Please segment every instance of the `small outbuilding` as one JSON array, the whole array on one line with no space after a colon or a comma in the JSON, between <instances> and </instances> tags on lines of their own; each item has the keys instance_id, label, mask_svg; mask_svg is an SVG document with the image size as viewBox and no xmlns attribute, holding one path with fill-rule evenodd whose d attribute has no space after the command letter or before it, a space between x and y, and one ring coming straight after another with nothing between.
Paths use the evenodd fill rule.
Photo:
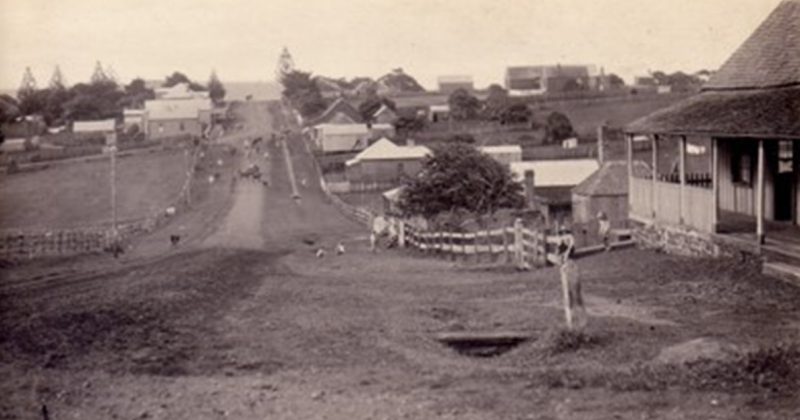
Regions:
<instances>
[{"instance_id":1,"label":"small outbuilding","mask_svg":"<svg viewBox=\"0 0 800 420\"><path fill-rule=\"evenodd\" d=\"M603 212L608 218L613 228L626 227L628 223L628 172L627 161L609 161L602 164L600 168L582 182L572 189L572 215L574 224L589 224L594 222L597 218L598 213ZM650 170L649 166L640 161L634 161L634 171L641 176L648 174Z\"/></svg>"}]
</instances>

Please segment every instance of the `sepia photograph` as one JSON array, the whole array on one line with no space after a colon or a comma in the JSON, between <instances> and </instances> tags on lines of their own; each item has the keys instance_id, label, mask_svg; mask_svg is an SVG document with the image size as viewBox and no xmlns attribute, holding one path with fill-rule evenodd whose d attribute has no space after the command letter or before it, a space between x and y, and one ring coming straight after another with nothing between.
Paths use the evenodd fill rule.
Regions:
<instances>
[{"instance_id":1,"label":"sepia photograph","mask_svg":"<svg viewBox=\"0 0 800 420\"><path fill-rule=\"evenodd\" d=\"M124 419L431 420L779 420L800 419L800 0L0 0L0 420Z\"/></svg>"}]
</instances>

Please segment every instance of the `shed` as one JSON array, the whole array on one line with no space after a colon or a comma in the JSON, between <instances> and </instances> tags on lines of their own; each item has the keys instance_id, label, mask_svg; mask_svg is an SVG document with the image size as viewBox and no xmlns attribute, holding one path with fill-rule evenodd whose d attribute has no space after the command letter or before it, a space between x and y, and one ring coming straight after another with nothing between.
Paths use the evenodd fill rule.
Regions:
<instances>
[{"instance_id":1,"label":"shed","mask_svg":"<svg viewBox=\"0 0 800 420\"><path fill-rule=\"evenodd\" d=\"M572 211L572 188L584 181L600 167L595 159L574 159L572 160L549 160L513 162L510 166L513 175L519 182L525 182L526 194L532 206L538 208L545 217L548 223L556 221L565 221L571 219ZM526 179L526 173L533 173L532 179Z\"/></svg>"},{"instance_id":2,"label":"shed","mask_svg":"<svg viewBox=\"0 0 800 420\"><path fill-rule=\"evenodd\" d=\"M588 224L595 221L597 214L602 211L610 220L612 227L626 227L628 220L628 167L626 161L607 161L596 171L572 189L572 208L573 222L579 224ZM650 172L650 167L641 161L634 161L634 172L643 176Z\"/></svg>"}]
</instances>

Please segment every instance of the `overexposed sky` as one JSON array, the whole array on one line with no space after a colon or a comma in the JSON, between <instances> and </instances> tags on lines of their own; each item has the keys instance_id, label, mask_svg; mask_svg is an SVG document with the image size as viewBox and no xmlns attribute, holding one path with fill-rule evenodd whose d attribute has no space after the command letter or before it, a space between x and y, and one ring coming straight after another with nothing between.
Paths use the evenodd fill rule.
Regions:
<instances>
[{"instance_id":1,"label":"overexposed sky","mask_svg":"<svg viewBox=\"0 0 800 420\"><path fill-rule=\"evenodd\" d=\"M438 74L470 74L479 87L502 81L505 66L528 64L594 64L626 78L652 70L683 70L716 69L777 5L781 0L223 0L0 0L0 88L18 88L25 66L31 67L40 87L46 86L55 65L59 64L69 84L88 80L96 61L111 65L124 83L135 77L159 80L176 69L203 83L214 68L222 80L272 80L277 58L283 46L288 46L298 68L333 77L379 76L396 67L402 67L428 88L433 88Z\"/></svg>"}]
</instances>

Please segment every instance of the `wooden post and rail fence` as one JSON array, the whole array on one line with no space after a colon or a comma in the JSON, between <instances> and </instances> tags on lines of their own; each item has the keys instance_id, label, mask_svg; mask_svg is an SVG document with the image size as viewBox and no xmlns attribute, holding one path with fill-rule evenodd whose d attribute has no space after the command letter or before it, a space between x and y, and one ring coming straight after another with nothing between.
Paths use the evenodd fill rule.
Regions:
<instances>
[{"instance_id":1,"label":"wooden post and rail fence","mask_svg":"<svg viewBox=\"0 0 800 420\"><path fill-rule=\"evenodd\" d=\"M560 258L559 246L567 239L565 235L549 234L542 230L530 229L523 226L522 220L517 219L512 226L493 229L478 230L473 232L448 232L419 230L408 225L402 220L394 220L398 246L402 248L412 248L426 254L438 255L455 259L473 260L478 263L510 265L522 270L559 264ZM610 248L619 248L634 245L630 230L619 229L612 232ZM573 254L579 256L605 250L603 243L576 248Z\"/></svg>"}]
</instances>

